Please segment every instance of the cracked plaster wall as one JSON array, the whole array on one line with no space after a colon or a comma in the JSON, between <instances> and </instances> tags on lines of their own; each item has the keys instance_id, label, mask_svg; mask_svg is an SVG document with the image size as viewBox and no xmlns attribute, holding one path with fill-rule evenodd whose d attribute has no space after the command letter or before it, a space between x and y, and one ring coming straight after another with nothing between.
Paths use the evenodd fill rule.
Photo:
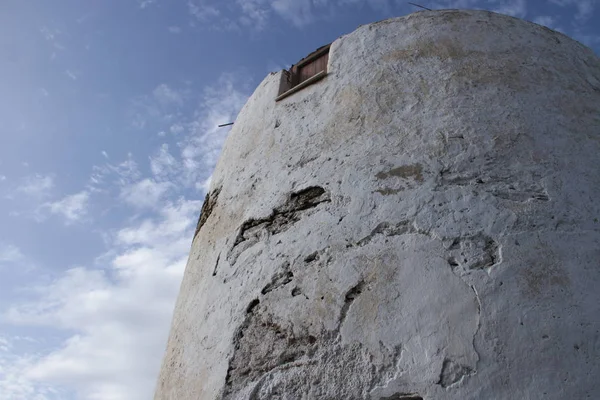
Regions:
<instances>
[{"instance_id":1,"label":"cracked plaster wall","mask_svg":"<svg viewBox=\"0 0 600 400\"><path fill-rule=\"evenodd\" d=\"M227 140L205 202L178 299L155 400L264 399L371 399L375 400L442 399L600 399L600 289L600 63L591 50L561 34L521 20L488 12L447 10L414 14L361 27L332 43L327 78L277 103L279 73L267 76L243 108Z\"/></svg>"}]
</instances>

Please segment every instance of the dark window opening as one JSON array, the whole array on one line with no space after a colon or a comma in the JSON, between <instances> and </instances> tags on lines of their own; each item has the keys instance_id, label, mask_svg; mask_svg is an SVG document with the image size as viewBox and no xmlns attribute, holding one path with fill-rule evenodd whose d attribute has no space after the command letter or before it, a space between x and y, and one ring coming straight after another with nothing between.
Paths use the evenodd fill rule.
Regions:
<instances>
[{"instance_id":1,"label":"dark window opening","mask_svg":"<svg viewBox=\"0 0 600 400\"><path fill-rule=\"evenodd\" d=\"M327 67L329 56L329 51L330 45L326 45L321 47L298 62L289 69L282 72L280 86L276 101L280 100L323 78L327 73Z\"/></svg>"}]
</instances>

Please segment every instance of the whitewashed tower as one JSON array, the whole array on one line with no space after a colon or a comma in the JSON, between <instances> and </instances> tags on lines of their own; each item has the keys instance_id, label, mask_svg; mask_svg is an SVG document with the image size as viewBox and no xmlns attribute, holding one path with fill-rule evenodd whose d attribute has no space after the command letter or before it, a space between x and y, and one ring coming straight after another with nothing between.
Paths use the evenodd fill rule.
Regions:
<instances>
[{"instance_id":1,"label":"whitewashed tower","mask_svg":"<svg viewBox=\"0 0 600 400\"><path fill-rule=\"evenodd\" d=\"M290 72L271 74L260 84L239 115L225 145L204 206L175 310L171 333L156 392L157 400L270 399L371 399L375 400L506 399L600 399L600 62L590 49L559 33L531 23L490 12L447 10L424 12L363 26L310 56Z\"/></svg>"}]
</instances>

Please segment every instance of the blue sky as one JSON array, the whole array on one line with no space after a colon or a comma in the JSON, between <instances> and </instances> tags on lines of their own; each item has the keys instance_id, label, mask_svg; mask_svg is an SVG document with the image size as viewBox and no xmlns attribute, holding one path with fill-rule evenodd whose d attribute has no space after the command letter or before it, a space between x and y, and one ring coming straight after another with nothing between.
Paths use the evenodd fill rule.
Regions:
<instances>
[{"instance_id":1,"label":"blue sky","mask_svg":"<svg viewBox=\"0 0 600 400\"><path fill-rule=\"evenodd\" d=\"M151 399L169 328L170 319L202 201L227 130L216 125L233 121L241 106L267 73L289 66L313 50L364 24L417 11L404 1L382 0L58 0L1 0L0 5L0 399L78 399ZM497 11L540 23L580 40L600 54L599 0L491 0L415 1L431 8L480 8Z\"/></svg>"}]
</instances>

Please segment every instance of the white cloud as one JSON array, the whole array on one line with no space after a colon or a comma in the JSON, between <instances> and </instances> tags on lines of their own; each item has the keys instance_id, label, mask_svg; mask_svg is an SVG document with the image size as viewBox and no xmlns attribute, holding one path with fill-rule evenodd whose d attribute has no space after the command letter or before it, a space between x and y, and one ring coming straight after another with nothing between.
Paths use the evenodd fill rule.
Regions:
<instances>
[{"instance_id":1,"label":"white cloud","mask_svg":"<svg viewBox=\"0 0 600 400\"><path fill-rule=\"evenodd\" d=\"M74 80L74 81L78 79L77 75L73 72L70 70L66 70L65 73L70 79Z\"/></svg>"},{"instance_id":2,"label":"white cloud","mask_svg":"<svg viewBox=\"0 0 600 400\"><path fill-rule=\"evenodd\" d=\"M170 123L169 132L178 135L177 147L181 151L177 154L171 150L168 144L164 144L149 158L152 178L136 179L128 179L122 182L111 182L110 175L121 175L110 162L103 166L95 166L87 189L94 192L101 191L109 191L117 184L120 198L127 203L141 209L157 209L165 199L172 198L180 193L182 188L192 188L202 192L206 190L205 182L211 174L229 129L217 128L220 123L233 121L248 97L249 86L242 78L244 74L223 74L214 85L205 89L200 96L198 108L191 119L178 118ZM161 84L154 89L151 98L164 104L173 103L183 104L189 96L181 94L186 91L172 89L168 84ZM137 166L130 157L129 163L133 165L136 178L140 176ZM166 135L162 132L159 136Z\"/></svg>"},{"instance_id":3,"label":"white cloud","mask_svg":"<svg viewBox=\"0 0 600 400\"><path fill-rule=\"evenodd\" d=\"M146 125L147 121L145 117L142 113L139 113L133 112L131 118L132 116L132 120L131 124L134 128L139 129L144 129Z\"/></svg>"},{"instance_id":4,"label":"white cloud","mask_svg":"<svg viewBox=\"0 0 600 400\"><path fill-rule=\"evenodd\" d=\"M16 192L24 194L32 197L39 198L46 197L54 187L54 180L53 176L49 175L36 174L23 178L21 184L16 188Z\"/></svg>"},{"instance_id":5,"label":"white cloud","mask_svg":"<svg viewBox=\"0 0 600 400\"><path fill-rule=\"evenodd\" d=\"M201 106L197 113L194 121L190 123L190 135L181 143L182 149L182 172L186 185L196 185L204 180L212 173L212 169L216 163L229 129L225 128L218 128L219 124L233 121L248 97L243 85L238 76L231 74L223 74L215 85L205 89Z\"/></svg>"},{"instance_id":6,"label":"white cloud","mask_svg":"<svg viewBox=\"0 0 600 400\"><path fill-rule=\"evenodd\" d=\"M150 162L151 170L153 174L157 179L161 180L165 180L171 178L175 178L178 172L179 166L179 162L175 158L169 151L169 147L168 144L163 144L160 148L155 155L150 157Z\"/></svg>"},{"instance_id":7,"label":"white cloud","mask_svg":"<svg viewBox=\"0 0 600 400\"><path fill-rule=\"evenodd\" d=\"M228 15L243 26L257 30L268 27L269 20L275 15L280 17L299 27L313 23L320 19L328 18L341 8L350 6L359 7L366 5L377 11L389 14L392 2L385 0L235 0L235 7L228 6ZM526 0L490 0L483 2L476 0L440 0L426 5L434 9L451 8L466 9L464 8L486 9L521 18L526 17L528 12ZM195 15L198 20L215 25L232 24L230 20L224 17L220 8L225 3L214 0L204 0L199 2L191 3L190 14ZM597 0L549 0L560 6L570 6L575 8L575 23L585 23L593 14Z\"/></svg>"},{"instance_id":8,"label":"white cloud","mask_svg":"<svg viewBox=\"0 0 600 400\"><path fill-rule=\"evenodd\" d=\"M23 255L19 248L11 244L0 244L0 265L7 263L13 263L18 262L24 259Z\"/></svg>"},{"instance_id":9,"label":"white cloud","mask_svg":"<svg viewBox=\"0 0 600 400\"><path fill-rule=\"evenodd\" d=\"M178 134L184 131L185 128L184 127L181 123L176 123L171 126L170 125L169 131L173 134Z\"/></svg>"},{"instance_id":10,"label":"white cloud","mask_svg":"<svg viewBox=\"0 0 600 400\"><path fill-rule=\"evenodd\" d=\"M231 0L227 2L216 0L197 0L188 2L188 11L195 21L201 22L203 27L208 27L218 29L237 29L241 26L255 30L262 30L268 27L269 21L273 16L278 16L298 27L310 24L320 19L329 18L336 13L336 9L349 6L361 7L365 4L376 10L385 14L389 14L392 2L388 0ZM474 0L458 0L462 2L474 3Z\"/></svg>"},{"instance_id":11,"label":"white cloud","mask_svg":"<svg viewBox=\"0 0 600 400\"><path fill-rule=\"evenodd\" d=\"M89 184L87 186L88 190L94 192L105 191L107 186L111 187L116 185L120 187L131 184L140 178L141 174L132 154L128 152L127 159L118 164L107 163L100 166L95 165L89 180Z\"/></svg>"},{"instance_id":12,"label":"white cloud","mask_svg":"<svg viewBox=\"0 0 600 400\"><path fill-rule=\"evenodd\" d=\"M41 382L73 388L81 400L139 400L151 398L162 358L170 325L172 311L185 265L191 237L200 208L200 201L178 201L163 208L156 217L118 231L114 237L113 246L116 254L105 269L79 267L71 269L46 287L38 288L39 300L12 307L5 317L13 323L34 326L48 326L74 332L59 348L34 360L20 369L24 388ZM8 392L7 398L15 398L13 392Z\"/></svg>"},{"instance_id":13,"label":"white cloud","mask_svg":"<svg viewBox=\"0 0 600 400\"><path fill-rule=\"evenodd\" d=\"M216 5L210 4L205 1L199 1L188 1L188 9L190 14L200 21L204 22L216 17L220 16L221 12L217 9Z\"/></svg>"},{"instance_id":14,"label":"white cloud","mask_svg":"<svg viewBox=\"0 0 600 400\"><path fill-rule=\"evenodd\" d=\"M211 28L231 30L238 29L240 24L254 30L262 30L267 26L270 16L274 13L298 26L302 26L314 20L314 16L312 12L313 7L325 6L331 1L327 0L316 1L312 0L233 0L227 5L227 13L223 13L221 8L227 3L213 0L188 1L188 12L198 21ZM231 7L232 2L236 7Z\"/></svg>"},{"instance_id":15,"label":"white cloud","mask_svg":"<svg viewBox=\"0 0 600 400\"><path fill-rule=\"evenodd\" d=\"M156 3L156 0L138 0L139 7L140 9L144 9L150 6L151 5Z\"/></svg>"},{"instance_id":16,"label":"white cloud","mask_svg":"<svg viewBox=\"0 0 600 400\"><path fill-rule=\"evenodd\" d=\"M169 182L158 182L152 179L147 178L140 181L122 188L120 196L125 202L137 208L157 208L168 190L174 186Z\"/></svg>"},{"instance_id":17,"label":"white cloud","mask_svg":"<svg viewBox=\"0 0 600 400\"><path fill-rule=\"evenodd\" d=\"M266 6L264 0L237 0L236 3L240 8L242 14L240 18L241 23L246 26L252 27L257 30L261 30L264 29L270 16L270 8L267 3Z\"/></svg>"},{"instance_id":18,"label":"white cloud","mask_svg":"<svg viewBox=\"0 0 600 400\"><path fill-rule=\"evenodd\" d=\"M499 6L493 8L493 11L504 14L516 17L523 18L525 17L527 12L526 9L526 0L501 0Z\"/></svg>"},{"instance_id":19,"label":"white cloud","mask_svg":"<svg viewBox=\"0 0 600 400\"><path fill-rule=\"evenodd\" d=\"M160 84L154 89L153 94L154 98L162 105L167 105L171 104L182 105L183 103L183 97L181 93L173 89L165 84Z\"/></svg>"},{"instance_id":20,"label":"white cloud","mask_svg":"<svg viewBox=\"0 0 600 400\"><path fill-rule=\"evenodd\" d=\"M54 49L61 50L66 50L65 46L58 40L61 35L60 30L43 26L40 30L40 32L46 41L50 43Z\"/></svg>"},{"instance_id":21,"label":"white cloud","mask_svg":"<svg viewBox=\"0 0 600 400\"><path fill-rule=\"evenodd\" d=\"M538 16L533 19L534 23L548 27L552 27L553 26L555 22L555 18L550 16Z\"/></svg>"},{"instance_id":22,"label":"white cloud","mask_svg":"<svg viewBox=\"0 0 600 400\"><path fill-rule=\"evenodd\" d=\"M597 2L597 0L549 0L550 2L562 7L575 7L575 18L576 22L580 24L585 22L592 16L595 5Z\"/></svg>"},{"instance_id":23,"label":"white cloud","mask_svg":"<svg viewBox=\"0 0 600 400\"><path fill-rule=\"evenodd\" d=\"M212 175L209 176L209 177L204 180L204 181L197 184L196 187L198 189L202 192L206 193L209 192L211 181L212 183Z\"/></svg>"},{"instance_id":24,"label":"white cloud","mask_svg":"<svg viewBox=\"0 0 600 400\"><path fill-rule=\"evenodd\" d=\"M594 2L591 0L577 0L576 3L577 12L575 17L577 21L584 22L592 16L594 7Z\"/></svg>"},{"instance_id":25,"label":"white cloud","mask_svg":"<svg viewBox=\"0 0 600 400\"><path fill-rule=\"evenodd\" d=\"M134 400L151 398L167 339L173 309L201 206L201 201L179 198L183 188L206 191L210 182L211 173L229 128L216 128L219 123L233 121L246 100L249 89L244 79L247 74L224 74L216 83L199 94L199 107L192 116L167 125L181 127L176 147L163 143L148 160L153 177L143 177L131 153L122 163L109 163L95 167L87 191L109 191L118 193L122 200L138 208L143 207L147 217L124 225L117 231L101 232L109 250L90 265L71 268L49 284L30 288L29 293L34 293L34 301L16 304L5 313L5 320L13 324L62 332L66 337L60 345L34 354L13 371L11 380L3 385L0 377L0 397L21 399L14 393L28 393L22 399L52 400L66 398L64 394L48 395L49 388L69 388L78 400ZM60 205L70 204L61 199Z\"/></svg>"},{"instance_id":26,"label":"white cloud","mask_svg":"<svg viewBox=\"0 0 600 400\"><path fill-rule=\"evenodd\" d=\"M163 83L157 86L150 95L139 96L131 100L131 105L129 111L132 126L138 129L143 129L152 123L167 123L173 119L181 117L180 108L189 96L189 92L185 89L177 89Z\"/></svg>"},{"instance_id":27,"label":"white cloud","mask_svg":"<svg viewBox=\"0 0 600 400\"><path fill-rule=\"evenodd\" d=\"M141 245L168 250L167 254L183 255L182 251L187 255L191 241L191 236L185 236L186 233L194 233L187 228L195 228L195 223L200 211L202 203L200 200L188 201L179 200L175 203L169 203L159 211L159 219L147 219L135 226L125 228L119 231L116 236L117 243L124 246L136 246ZM164 242L165 237L178 240L179 245L175 248Z\"/></svg>"},{"instance_id":28,"label":"white cloud","mask_svg":"<svg viewBox=\"0 0 600 400\"><path fill-rule=\"evenodd\" d=\"M11 346L11 344L7 338L3 337L0 336L0 352L6 352L10 350Z\"/></svg>"},{"instance_id":29,"label":"white cloud","mask_svg":"<svg viewBox=\"0 0 600 400\"><path fill-rule=\"evenodd\" d=\"M0 175L0 182L3 181L4 181L8 178L4 175Z\"/></svg>"},{"instance_id":30,"label":"white cloud","mask_svg":"<svg viewBox=\"0 0 600 400\"><path fill-rule=\"evenodd\" d=\"M285 19L289 20L293 23L298 26L306 25L314 21L312 1L279 0L272 0L271 5L276 12Z\"/></svg>"},{"instance_id":31,"label":"white cloud","mask_svg":"<svg viewBox=\"0 0 600 400\"><path fill-rule=\"evenodd\" d=\"M53 29L48 29L50 28L43 26L45 27L40 28L40 32L44 37L47 41L54 41L56 37L59 32L58 31Z\"/></svg>"},{"instance_id":32,"label":"white cloud","mask_svg":"<svg viewBox=\"0 0 600 400\"><path fill-rule=\"evenodd\" d=\"M46 203L43 207L48 209L50 213L63 216L68 224L82 220L87 215L89 199L89 192L85 191L80 192L69 196L67 196L60 200L55 202Z\"/></svg>"},{"instance_id":33,"label":"white cloud","mask_svg":"<svg viewBox=\"0 0 600 400\"><path fill-rule=\"evenodd\" d=\"M7 341L7 345L0 350L0 398L4 399L25 400L56 400L61 397L55 395L61 392L41 383L32 382L24 373L32 365L34 357L30 356L20 356L11 352L11 343Z\"/></svg>"}]
</instances>

